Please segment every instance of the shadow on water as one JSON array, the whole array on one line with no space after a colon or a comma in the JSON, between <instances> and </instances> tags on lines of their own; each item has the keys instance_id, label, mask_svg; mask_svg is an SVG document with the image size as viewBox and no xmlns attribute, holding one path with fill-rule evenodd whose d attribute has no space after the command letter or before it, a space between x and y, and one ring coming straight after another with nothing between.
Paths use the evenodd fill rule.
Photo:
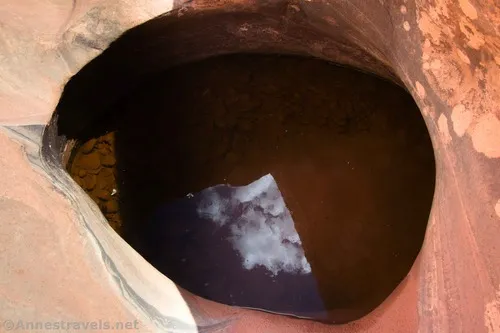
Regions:
<instances>
[{"instance_id":1,"label":"shadow on water","mask_svg":"<svg viewBox=\"0 0 500 333\"><path fill-rule=\"evenodd\" d=\"M378 78L317 60L293 57L249 55L232 55L214 58L174 68L153 78L115 105L112 116L102 120L93 131L113 130L116 161L116 177L123 237L154 266L183 288L200 296L223 303L338 322L350 321L366 314L382 302L408 273L422 245L433 196L435 171L433 152L427 129L415 103L404 90ZM88 131L87 138L97 135Z\"/></svg>"}]
</instances>

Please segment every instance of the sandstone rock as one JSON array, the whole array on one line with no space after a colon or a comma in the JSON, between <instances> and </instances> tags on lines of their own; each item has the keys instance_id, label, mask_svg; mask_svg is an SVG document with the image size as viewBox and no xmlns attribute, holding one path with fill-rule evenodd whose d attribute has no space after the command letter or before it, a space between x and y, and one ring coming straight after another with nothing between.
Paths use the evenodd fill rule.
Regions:
<instances>
[{"instance_id":1,"label":"sandstone rock","mask_svg":"<svg viewBox=\"0 0 500 333\"><path fill-rule=\"evenodd\" d=\"M111 168L105 167L107 168L103 168L99 174L100 178L102 177L104 178L114 176L114 172L112 168Z\"/></svg>"},{"instance_id":2,"label":"sandstone rock","mask_svg":"<svg viewBox=\"0 0 500 333\"><path fill-rule=\"evenodd\" d=\"M111 132L101 137L101 141L104 142L108 143L109 145L113 145L114 141L114 132Z\"/></svg>"},{"instance_id":3,"label":"sandstone rock","mask_svg":"<svg viewBox=\"0 0 500 333\"><path fill-rule=\"evenodd\" d=\"M103 143L99 141L98 142L95 146L95 149L99 152L100 152L106 148L107 146L107 144L105 143Z\"/></svg>"},{"instance_id":4,"label":"sandstone rock","mask_svg":"<svg viewBox=\"0 0 500 333\"><path fill-rule=\"evenodd\" d=\"M75 180L75 181L80 187L84 188L84 180L80 178L76 177Z\"/></svg>"},{"instance_id":5,"label":"sandstone rock","mask_svg":"<svg viewBox=\"0 0 500 333\"><path fill-rule=\"evenodd\" d=\"M101 190L97 190L95 194L96 197L104 201L109 201L107 200L111 199L111 193L103 189L99 189Z\"/></svg>"},{"instance_id":6,"label":"sandstone rock","mask_svg":"<svg viewBox=\"0 0 500 333\"><path fill-rule=\"evenodd\" d=\"M85 189L90 191L91 190L95 188L97 180L96 176L91 174L88 174L84 179L84 185Z\"/></svg>"},{"instance_id":7,"label":"sandstone rock","mask_svg":"<svg viewBox=\"0 0 500 333\"><path fill-rule=\"evenodd\" d=\"M114 156L112 155L102 155L101 158L101 162L103 166L107 167L111 167L115 165L116 161Z\"/></svg>"},{"instance_id":8,"label":"sandstone rock","mask_svg":"<svg viewBox=\"0 0 500 333\"><path fill-rule=\"evenodd\" d=\"M107 201L105 205L105 209L106 213L116 213L118 210L118 202L115 200L109 200L111 201Z\"/></svg>"},{"instance_id":9,"label":"sandstone rock","mask_svg":"<svg viewBox=\"0 0 500 333\"><path fill-rule=\"evenodd\" d=\"M87 173L90 174L96 175L100 173L100 171L104 168L100 167L96 169L91 169L87 170Z\"/></svg>"},{"instance_id":10,"label":"sandstone rock","mask_svg":"<svg viewBox=\"0 0 500 333\"><path fill-rule=\"evenodd\" d=\"M91 199L100 207L100 200L94 196L90 195Z\"/></svg>"},{"instance_id":11,"label":"sandstone rock","mask_svg":"<svg viewBox=\"0 0 500 333\"><path fill-rule=\"evenodd\" d=\"M107 155L113 154L112 153L112 152L108 145L104 145L103 147L99 149L99 153L104 156Z\"/></svg>"},{"instance_id":12,"label":"sandstone rock","mask_svg":"<svg viewBox=\"0 0 500 333\"><path fill-rule=\"evenodd\" d=\"M117 217L113 217L118 215L114 214L113 214L109 217L108 218L109 224L119 235L121 232L122 223L121 220Z\"/></svg>"},{"instance_id":13,"label":"sandstone rock","mask_svg":"<svg viewBox=\"0 0 500 333\"><path fill-rule=\"evenodd\" d=\"M84 155L80 158L79 162L82 169L88 170L86 171L99 169L100 165L100 161L99 154L95 152L93 153L88 155Z\"/></svg>"},{"instance_id":14,"label":"sandstone rock","mask_svg":"<svg viewBox=\"0 0 500 333\"><path fill-rule=\"evenodd\" d=\"M84 154L89 154L93 150L95 145L97 141L96 139L91 139L81 146L81 152Z\"/></svg>"}]
</instances>

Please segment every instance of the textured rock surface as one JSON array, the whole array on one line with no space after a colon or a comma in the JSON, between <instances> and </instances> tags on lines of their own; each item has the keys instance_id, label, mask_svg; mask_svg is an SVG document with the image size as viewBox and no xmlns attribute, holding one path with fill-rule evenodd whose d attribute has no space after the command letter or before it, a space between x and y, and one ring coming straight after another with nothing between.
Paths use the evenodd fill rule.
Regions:
<instances>
[{"instance_id":1,"label":"textured rock surface","mask_svg":"<svg viewBox=\"0 0 500 333\"><path fill-rule=\"evenodd\" d=\"M117 212L118 208L119 195L117 192L117 187L114 148L114 133L109 133L97 138L93 138L85 142L82 146L75 149L76 153L69 162L70 167L68 171L76 182L85 189L87 194L96 202L113 229L120 234L122 222Z\"/></svg>"},{"instance_id":2,"label":"textured rock surface","mask_svg":"<svg viewBox=\"0 0 500 333\"><path fill-rule=\"evenodd\" d=\"M500 94L498 90L500 38L498 28L500 14L494 0L378 1L321 1L277 3L264 16L265 4L254 1L194 1L184 4L158 0L61 2L45 1L4 1L0 9L0 44L2 65L0 69L0 148L1 242L0 261L2 265L0 315L2 319L47 320L140 320L142 331L193 331L207 329L239 333L272 332L500 332L500 248L497 244L500 233L499 201L500 197L499 126ZM97 208L53 159L46 158L58 140L45 140L41 159L42 129L51 117L65 82L123 31L158 14L169 11L173 7L182 7L149 26L152 32L175 23L156 46L141 35L128 37L145 42L143 51L120 59L148 62L149 69L155 71L169 63L237 49L260 49L307 53L363 68L402 82L414 96L422 111L433 139L438 169L435 199L424 247L408 277L382 305L363 319L345 326L333 327L222 306L204 301L185 293L183 299L175 286L146 263L105 224ZM144 71L144 64L129 69L114 82L125 84ZM93 95L102 103L124 86L108 84L108 90ZM92 117L92 111L81 112L71 110L75 121ZM193 19L211 23L194 29ZM223 14L228 11L245 11L250 14ZM201 14L217 7L225 10Z\"/></svg>"}]
</instances>

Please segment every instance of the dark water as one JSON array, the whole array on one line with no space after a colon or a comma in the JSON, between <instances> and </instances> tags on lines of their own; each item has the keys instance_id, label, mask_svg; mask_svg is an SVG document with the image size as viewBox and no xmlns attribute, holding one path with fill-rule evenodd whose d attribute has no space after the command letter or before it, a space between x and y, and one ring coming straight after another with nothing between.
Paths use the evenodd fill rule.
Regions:
<instances>
[{"instance_id":1,"label":"dark water","mask_svg":"<svg viewBox=\"0 0 500 333\"><path fill-rule=\"evenodd\" d=\"M151 79L115 106L115 118L110 126L114 131L114 152L116 159L116 183L106 187L118 189L120 218L123 237L150 262L179 285L196 294L218 302L341 322L356 319L374 309L391 293L407 274L421 247L433 196L435 171L432 147L424 122L413 100L404 90L378 78L316 60L290 57L235 55L215 58L173 69ZM266 190L246 201L234 199L256 187L259 181L272 180ZM276 203L271 204L262 193L274 194Z\"/></svg>"},{"instance_id":2,"label":"dark water","mask_svg":"<svg viewBox=\"0 0 500 333\"><path fill-rule=\"evenodd\" d=\"M179 281L180 286L200 296L227 304L263 309L271 311L301 316L315 315L327 318L327 313L292 218L272 176L266 175L247 186L233 187L226 185L219 185L159 207L152 219L149 242L158 244L156 255L150 258L151 262L174 281Z\"/></svg>"}]
</instances>

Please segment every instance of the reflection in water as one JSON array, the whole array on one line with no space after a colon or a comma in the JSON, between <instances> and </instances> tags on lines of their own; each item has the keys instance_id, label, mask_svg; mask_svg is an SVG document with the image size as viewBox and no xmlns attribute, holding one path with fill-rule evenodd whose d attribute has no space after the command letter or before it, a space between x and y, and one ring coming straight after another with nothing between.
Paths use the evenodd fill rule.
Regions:
<instances>
[{"instance_id":1,"label":"reflection in water","mask_svg":"<svg viewBox=\"0 0 500 333\"><path fill-rule=\"evenodd\" d=\"M221 227L230 222L230 235L228 239L243 261L243 265L247 270L259 265L264 267L275 276L280 272L292 273L311 273L311 268L304 255L299 236L296 231L290 213L286 207L280 192L274 179L271 175L267 175L247 186L234 188L227 186L220 185L201 192L199 196L203 198L198 209L199 217L208 218Z\"/></svg>"},{"instance_id":2,"label":"reflection in water","mask_svg":"<svg viewBox=\"0 0 500 333\"><path fill-rule=\"evenodd\" d=\"M227 185L218 185L204 190L196 194L189 193L186 197L161 207L154 216L150 234L164 248L160 255L154 259L154 265L184 288L203 297L227 304L256 308L299 316L307 316L314 313L316 317L327 317L310 265L307 260L291 215L285 204L274 178L269 174L247 186L235 187Z\"/></svg>"}]
</instances>

